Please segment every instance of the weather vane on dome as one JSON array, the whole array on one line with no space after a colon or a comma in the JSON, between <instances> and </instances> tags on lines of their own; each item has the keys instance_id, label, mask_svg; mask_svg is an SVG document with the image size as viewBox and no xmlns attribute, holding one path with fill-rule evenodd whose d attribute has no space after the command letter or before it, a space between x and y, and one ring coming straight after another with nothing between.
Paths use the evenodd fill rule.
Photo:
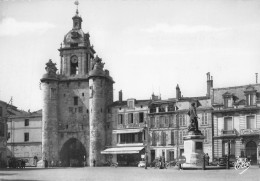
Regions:
<instances>
[{"instance_id":1,"label":"weather vane on dome","mask_svg":"<svg viewBox=\"0 0 260 181\"><path fill-rule=\"evenodd\" d=\"M78 14L78 7L79 3L78 0L77 0L73 3L77 6L76 14Z\"/></svg>"}]
</instances>

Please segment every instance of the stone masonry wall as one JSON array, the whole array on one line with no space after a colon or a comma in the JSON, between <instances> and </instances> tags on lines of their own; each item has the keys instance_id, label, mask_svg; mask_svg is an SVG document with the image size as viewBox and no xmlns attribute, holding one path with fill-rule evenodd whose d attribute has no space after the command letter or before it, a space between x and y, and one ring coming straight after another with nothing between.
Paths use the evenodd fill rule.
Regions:
<instances>
[{"instance_id":1,"label":"stone masonry wall","mask_svg":"<svg viewBox=\"0 0 260 181\"><path fill-rule=\"evenodd\" d=\"M96 165L102 165L104 162L104 156L100 153L105 147L105 115L106 111L105 102L106 101L105 97L106 91L104 88L105 84L105 80L102 78L93 78L89 80L90 89L92 89L92 91L90 91L90 99L89 103L90 113L90 133L89 158L90 166L93 166L93 161L95 160L96 161Z\"/></svg>"},{"instance_id":2,"label":"stone masonry wall","mask_svg":"<svg viewBox=\"0 0 260 181\"><path fill-rule=\"evenodd\" d=\"M58 157L58 133L57 126L58 128L57 109L57 97L58 85L56 81L52 81L48 82L43 82L42 86L43 96L43 100L42 121L42 150L43 154L42 156L44 161L46 159L50 163L51 160L56 160Z\"/></svg>"},{"instance_id":3,"label":"stone masonry wall","mask_svg":"<svg viewBox=\"0 0 260 181\"><path fill-rule=\"evenodd\" d=\"M58 123L59 137L59 151L61 150L63 145L71 138L77 138L84 146L86 150L86 160L88 160L89 140L89 111L90 113L89 106L89 86L88 81L72 81L70 82L61 82L59 85L59 96L58 115L59 119ZM78 97L78 105L74 105L74 97Z\"/></svg>"}]
</instances>

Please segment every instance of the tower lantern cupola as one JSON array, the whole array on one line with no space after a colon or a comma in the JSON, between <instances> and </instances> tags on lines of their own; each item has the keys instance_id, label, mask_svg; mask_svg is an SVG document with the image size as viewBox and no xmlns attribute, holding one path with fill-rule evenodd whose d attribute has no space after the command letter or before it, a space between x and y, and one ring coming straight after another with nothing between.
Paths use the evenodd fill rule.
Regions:
<instances>
[{"instance_id":1,"label":"tower lantern cupola","mask_svg":"<svg viewBox=\"0 0 260 181\"><path fill-rule=\"evenodd\" d=\"M75 16L72 17L73 21L73 29L77 29L75 30L81 29L82 18L78 15L78 3L79 5L78 1L75 1L75 5L77 5L76 13Z\"/></svg>"},{"instance_id":2,"label":"tower lantern cupola","mask_svg":"<svg viewBox=\"0 0 260 181\"><path fill-rule=\"evenodd\" d=\"M78 30L81 29L82 18L78 15L78 9L76 12L76 15L72 17L73 21L73 28L74 30Z\"/></svg>"}]
</instances>

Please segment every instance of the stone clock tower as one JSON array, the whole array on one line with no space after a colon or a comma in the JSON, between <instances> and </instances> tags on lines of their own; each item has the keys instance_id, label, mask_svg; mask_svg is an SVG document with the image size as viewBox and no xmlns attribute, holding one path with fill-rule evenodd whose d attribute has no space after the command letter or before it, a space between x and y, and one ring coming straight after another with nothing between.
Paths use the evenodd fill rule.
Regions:
<instances>
[{"instance_id":1,"label":"stone clock tower","mask_svg":"<svg viewBox=\"0 0 260 181\"><path fill-rule=\"evenodd\" d=\"M50 59L46 66L46 72L41 79L42 85L43 98L42 139L42 144L43 160L56 163L60 162L64 166L81 166L85 163L92 167L94 159L97 166L104 163L104 159L100 152L105 149L105 124L106 120L107 106L113 102L113 80L109 75L109 70L103 70L104 65L101 58L95 56L95 51L90 43L89 34L82 31L82 20L77 10L75 15L72 19L73 23L72 29L66 34L59 50L60 54L60 72L58 75L56 65Z\"/></svg>"}]
</instances>

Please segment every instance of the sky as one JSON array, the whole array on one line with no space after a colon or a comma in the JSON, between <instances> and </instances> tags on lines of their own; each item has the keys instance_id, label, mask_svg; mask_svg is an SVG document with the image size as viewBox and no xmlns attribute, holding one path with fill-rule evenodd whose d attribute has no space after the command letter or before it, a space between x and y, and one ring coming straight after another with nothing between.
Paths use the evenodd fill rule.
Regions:
<instances>
[{"instance_id":1,"label":"sky","mask_svg":"<svg viewBox=\"0 0 260 181\"><path fill-rule=\"evenodd\" d=\"M161 95L162 99L175 98L175 87L178 83L184 97L199 96L206 96L206 73L210 72L213 78L215 88L252 84L256 83L256 73L260 73L260 1L256 0L142 0L80 0L78 9L83 21L82 28L85 33L89 32L91 44L93 44L98 56L102 58L105 63L105 69L108 69L115 82L114 87L114 101L118 100L118 91L123 90L123 98L150 99L152 93ZM40 80L45 71L45 64L51 58L60 69L60 59L58 50L65 34L72 29L72 18L75 14L76 8L73 0L0 0L0 100L9 102L12 96L14 105L21 109L34 111L42 108L42 93L40 89Z\"/></svg>"}]
</instances>

